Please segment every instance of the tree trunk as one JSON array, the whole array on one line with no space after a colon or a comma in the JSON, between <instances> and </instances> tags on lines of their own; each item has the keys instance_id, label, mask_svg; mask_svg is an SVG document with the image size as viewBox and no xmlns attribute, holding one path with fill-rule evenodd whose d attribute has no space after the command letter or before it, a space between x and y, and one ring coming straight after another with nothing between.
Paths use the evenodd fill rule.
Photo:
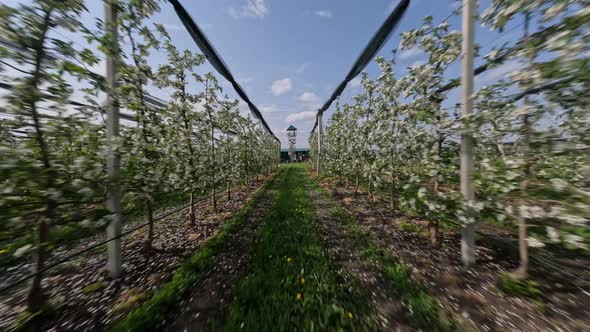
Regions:
<instances>
[{"instance_id":1,"label":"tree trunk","mask_svg":"<svg viewBox=\"0 0 590 332\"><path fill-rule=\"evenodd\" d=\"M470 223L464 225L461 231L462 233L461 246L462 254L462 258L465 265L470 265L474 264L476 260L475 257L475 223Z\"/></svg>"},{"instance_id":2,"label":"tree trunk","mask_svg":"<svg viewBox=\"0 0 590 332\"><path fill-rule=\"evenodd\" d=\"M190 194L190 202L189 217L190 223L192 226L196 226L196 221L194 207L194 195L192 191Z\"/></svg>"},{"instance_id":3,"label":"tree trunk","mask_svg":"<svg viewBox=\"0 0 590 332\"><path fill-rule=\"evenodd\" d=\"M217 205L216 194L216 190L215 185L213 185L212 192L212 202L214 211L217 215Z\"/></svg>"},{"instance_id":4,"label":"tree trunk","mask_svg":"<svg viewBox=\"0 0 590 332\"><path fill-rule=\"evenodd\" d=\"M359 184L360 180L360 176L358 172L356 174L356 178L355 193L356 195L358 192Z\"/></svg>"},{"instance_id":5,"label":"tree trunk","mask_svg":"<svg viewBox=\"0 0 590 332\"><path fill-rule=\"evenodd\" d=\"M439 135L437 143L437 156L438 158L436 168L436 173L434 178L433 189L435 193L439 193L439 180L441 173L440 168L440 164L442 157L442 147L444 138L440 132L439 128ZM431 238L431 243L434 248L440 248L440 243L439 224L438 220L429 220L429 226ZM437 127L440 128L441 115L437 115Z\"/></svg>"},{"instance_id":6,"label":"tree trunk","mask_svg":"<svg viewBox=\"0 0 590 332\"><path fill-rule=\"evenodd\" d=\"M374 201L373 190L373 188L372 173L369 177L369 186L368 184L369 198L372 200L370 201Z\"/></svg>"},{"instance_id":7,"label":"tree trunk","mask_svg":"<svg viewBox=\"0 0 590 332\"><path fill-rule=\"evenodd\" d=\"M395 207L395 191L393 182L392 182L390 190L390 208L392 211L393 214Z\"/></svg>"},{"instance_id":8,"label":"tree trunk","mask_svg":"<svg viewBox=\"0 0 590 332\"><path fill-rule=\"evenodd\" d=\"M521 184L521 200L518 205L521 207L526 204L524 199L528 194L529 181L533 176L533 167L531 159L531 137L530 133L533 129L529 115L525 114L523 118L523 123L522 125L524 129L523 140L524 150L523 155L525 163L524 168L524 178ZM518 280L526 279L528 276L528 268L529 262L527 236L527 221L522 212L520 212L518 217L519 235L519 247L520 265L518 269L509 274L511 277ZM530 13L526 12L525 17L524 36L527 43L529 39L529 35ZM531 52L529 56L529 68L532 66L536 56ZM524 100L524 105L529 106L529 97L527 96Z\"/></svg>"},{"instance_id":9,"label":"tree trunk","mask_svg":"<svg viewBox=\"0 0 590 332\"><path fill-rule=\"evenodd\" d=\"M41 28L41 35L36 46L36 51L34 69L32 76L31 88L33 96L29 104L36 134L36 140L39 145L43 167L46 172L46 189L53 189L54 180L55 174L51 166L49 150L44 137L37 109L37 102L39 101L38 88L41 78L42 61L45 56L45 50L44 46L51 19L53 9L51 6L45 13L43 25ZM40 221L38 228L38 235L36 239L36 247L34 255L33 273L38 273L32 280L27 300L28 309L31 313L35 313L41 310L45 303L45 295L42 288L42 274L39 272L44 268L45 252L45 247L48 240L49 225L47 223L53 221L55 211L58 203L53 200L48 198L45 214Z\"/></svg>"},{"instance_id":10,"label":"tree trunk","mask_svg":"<svg viewBox=\"0 0 590 332\"><path fill-rule=\"evenodd\" d=\"M48 236L48 226L46 220L44 219L40 221L38 228L38 232L35 244L36 248L34 252L34 256L33 273L37 273L44 268L45 252L45 247ZM42 274L38 273L32 280L27 300L28 311L32 313L39 312L44 306L46 297L41 285L42 279Z\"/></svg>"},{"instance_id":11,"label":"tree trunk","mask_svg":"<svg viewBox=\"0 0 590 332\"><path fill-rule=\"evenodd\" d=\"M429 221L429 227L430 233L431 243L433 247L438 248L440 247L440 238L439 225L438 221Z\"/></svg>"},{"instance_id":12,"label":"tree trunk","mask_svg":"<svg viewBox=\"0 0 590 332\"><path fill-rule=\"evenodd\" d=\"M231 199L231 197L230 184L228 180L226 187L227 191L227 200L230 201Z\"/></svg>"},{"instance_id":13,"label":"tree trunk","mask_svg":"<svg viewBox=\"0 0 590 332\"><path fill-rule=\"evenodd\" d=\"M511 278L518 280L525 280L528 276L528 270L529 262L527 238L527 229L526 218L520 216L518 217L519 233L519 246L520 264L518 268L509 274Z\"/></svg>"},{"instance_id":14,"label":"tree trunk","mask_svg":"<svg viewBox=\"0 0 590 332\"><path fill-rule=\"evenodd\" d=\"M147 214L148 224L148 232L146 244L146 249L151 249L152 247L153 240L154 236L154 228L153 226L154 222L152 204L150 200L151 199L145 198L145 206Z\"/></svg>"}]
</instances>

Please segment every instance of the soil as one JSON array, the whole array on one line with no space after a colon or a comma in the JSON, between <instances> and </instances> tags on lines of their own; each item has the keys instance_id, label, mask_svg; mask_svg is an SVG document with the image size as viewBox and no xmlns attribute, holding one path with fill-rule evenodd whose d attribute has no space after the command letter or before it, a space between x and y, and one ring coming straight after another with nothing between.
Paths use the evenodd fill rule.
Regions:
<instances>
[{"instance_id":1,"label":"soil","mask_svg":"<svg viewBox=\"0 0 590 332\"><path fill-rule=\"evenodd\" d=\"M166 331L208 331L218 322L222 322L228 307L232 301L235 287L240 279L247 275L250 268L253 248L258 232L266 213L270 208L275 191L279 180L277 179L273 185L268 189L258 201L237 234L233 235L226 241L221 253L217 256L213 267L209 272L192 290L188 299L178 304L180 311L177 316L170 319L171 323L167 324Z\"/></svg>"},{"instance_id":2,"label":"soil","mask_svg":"<svg viewBox=\"0 0 590 332\"><path fill-rule=\"evenodd\" d=\"M374 317L369 318L376 322L380 331L413 331L416 330L404 323L404 318L409 316L400 299L389 296L387 290L389 281L383 279L381 273L376 266L369 264L366 259L360 257L351 235L341 222L333 217L328 209L334 205L330 200L316 191L308 189L308 194L319 219L319 225L320 235L331 258L331 268L342 278L355 278L361 289L361 292L367 294Z\"/></svg>"},{"instance_id":3,"label":"soil","mask_svg":"<svg viewBox=\"0 0 590 332\"><path fill-rule=\"evenodd\" d=\"M267 179L262 178L248 186L232 192L231 200L227 200L224 193L219 193L217 213L214 211L210 199L195 204L197 227L191 227L188 216L188 208L175 212L154 224L154 239L151 250L144 247L148 229L143 228L124 238L123 247L124 260L122 277L112 280L107 277L105 272L106 258L105 248L101 247L86 253L49 271L44 278L43 285L52 308L56 308L56 313L45 321L42 330L69 331L101 331L107 329L110 323L120 318L147 299L152 292L170 279L174 271L209 238L216 235L233 213L242 208ZM18 316L26 310L27 287L24 283L20 288L11 290L0 295L0 331L10 330ZM102 234L54 250L48 260L48 264L104 240L106 235ZM7 284L29 274L31 270L31 262L9 267L3 274L1 284ZM126 224L123 231L135 226L135 224ZM159 214L164 215L166 210Z\"/></svg>"},{"instance_id":4,"label":"soil","mask_svg":"<svg viewBox=\"0 0 590 332\"><path fill-rule=\"evenodd\" d=\"M360 225L411 270L413 277L425 285L431 294L437 296L443 304L466 329L476 331L590 331L590 285L586 282L570 276L569 269L550 269L545 266L532 264L530 268L530 278L538 282L543 293L539 302L523 296L508 296L499 289L499 276L501 272L510 271L518 267L518 257L505 246L510 238L502 239L502 232L495 232L479 241L476 254L477 264L471 267L463 266L460 255L460 246L461 236L457 230L444 230L442 238L442 246L438 249L431 246L428 235L417 232L404 231L400 229L400 222L419 224L420 229L427 230L427 221L407 217L391 211L388 204L383 200L372 200L364 190L355 195L354 189L341 188L325 178L320 183L336 200L356 218Z\"/></svg>"}]
</instances>

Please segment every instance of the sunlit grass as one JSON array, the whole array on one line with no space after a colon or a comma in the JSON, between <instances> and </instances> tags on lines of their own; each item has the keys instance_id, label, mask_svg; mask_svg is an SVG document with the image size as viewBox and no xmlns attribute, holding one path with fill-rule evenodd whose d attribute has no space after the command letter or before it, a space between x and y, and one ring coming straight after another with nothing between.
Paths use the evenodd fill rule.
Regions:
<instances>
[{"instance_id":1,"label":"sunlit grass","mask_svg":"<svg viewBox=\"0 0 590 332\"><path fill-rule=\"evenodd\" d=\"M252 273L238 285L237 299L231 306L228 318L224 325L224 330L269 331L356 330L365 330L369 329L361 319L368 309L367 299L356 297L349 289L355 287L346 281L340 280L330 266L330 260L318 231L317 217L311 205L306 190L306 184L310 183L306 169L300 165L291 165L286 168L286 175L278 190L271 208L267 213L256 248Z\"/></svg>"}]
</instances>

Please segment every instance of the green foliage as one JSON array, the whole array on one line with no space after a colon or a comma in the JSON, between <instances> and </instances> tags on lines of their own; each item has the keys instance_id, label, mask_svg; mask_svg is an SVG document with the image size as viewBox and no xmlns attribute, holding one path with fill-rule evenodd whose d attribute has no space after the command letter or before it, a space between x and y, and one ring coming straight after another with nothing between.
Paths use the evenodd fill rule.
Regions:
<instances>
[{"instance_id":1,"label":"green foliage","mask_svg":"<svg viewBox=\"0 0 590 332\"><path fill-rule=\"evenodd\" d=\"M103 282L99 281L97 282L95 282L88 285L83 288L82 291L85 294L89 294L97 291L101 289L105 286Z\"/></svg>"},{"instance_id":2,"label":"green foliage","mask_svg":"<svg viewBox=\"0 0 590 332\"><path fill-rule=\"evenodd\" d=\"M50 229L47 241L57 246L64 245L90 237L102 232L106 229L107 224L101 224L89 226L81 225L77 223L70 223L63 225L57 225ZM18 257L12 254L20 248L34 243L33 237L29 234L21 234L13 232L5 232L0 235L5 238L0 238L0 266L10 266L30 257L30 252ZM146 216L145 205L138 199L128 195L123 197L124 207L124 216L127 222L144 222ZM181 192L170 192L156 195L154 209L156 211L180 205L188 201L187 195ZM93 209L92 212L99 212L100 209ZM106 215L103 211L101 216Z\"/></svg>"},{"instance_id":3,"label":"green foliage","mask_svg":"<svg viewBox=\"0 0 590 332\"><path fill-rule=\"evenodd\" d=\"M408 232L416 233L419 229L417 225L415 223L409 222L401 221L399 225L400 230Z\"/></svg>"},{"instance_id":4,"label":"green foliage","mask_svg":"<svg viewBox=\"0 0 590 332\"><path fill-rule=\"evenodd\" d=\"M450 99L448 86L457 86L458 80L448 80L449 67L461 58L461 35L445 22L437 24L427 16L422 26L402 33L399 47L390 59L377 58L380 71L373 80L366 73L361 76L362 90L347 104L338 104L324 132L322 148L322 166L327 173L348 184L366 180L369 194L376 189L390 198L395 209L430 220L466 223L483 222L499 225L508 230L516 228L506 225L520 219L547 230L534 229L519 241L532 247L559 246L577 252L590 250L589 238L583 230L588 229L590 210L590 157L588 98L588 69L590 44L585 33L590 26L590 12L587 1L568 1L492 0L479 19L492 29L502 29L512 20L530 15L530 26L551 26L522 39L509 47L502 46L484 56L487 67L521 65L475 93L475 113L468 117L459 118L459 100ZM460 151L457 138L466 133L472 135L477 143L475 149L475 174L472 183L478 201L463 205L459 183ZM399 77L397 53L408 51L421 51L428 61L414 63ZM311 156L317 160L317 132L310 136ZM534 89L554 80L566 78L563 83L541 91ZM515 91L537 91L528 95L510 96Z\"/></svg>"},{"instance_id":5,"label":"green foliage","mask_svg":"<svg viewBox=\"0 0 590 332\"><path fill-rule=\"evenodd\" d=\"M395 264L391 265L385 265L383 268L383 272L386 277L394 283L396 288L399 289L399 292L402 293L406 292L411 289L412 286L410 282L410 276L408 271L403 265L399 264Z\"/></svg>"},{"instance_id":6,"label":"green foliage","mask_svg":"<svg viewBox=\"0 0 590 332\"><path fill-rule=\"evenodd\" d=\"M253 272L240 282L236 294L236 301L231 305L229 315L223 326L223 330L267 331L314 330L359 330L365 324L361 319L367 304L364 298L358 298L347 292L348 283L340 284L335 275L330 269L329 260L318 233L317 218L311 206L306 191L309 180L305 173L306 169L300 166L290 166L286 170L270 209L265 218L254 253Z\"/></svg>"},{"instance_id":7,"label":"green foliage","mask_svg":"<svg viewBox=\"0 0 590 332\"><path fill-rule=\"evenodd\" d=\"M538 300L542 297L543 293L539 288L539 283L531 280L516 280L512 278L506 273L502 273L500 276L500 289L505 293L509 295L516 296L523 296Z\"/></svg>"},{"instance_id":8,"label":"green foliage","mask_svg":"<svg viewBox=\"0 0 590 332\"><path fill-rule=\"evenodd\" d=\"M434 330L451 330L451 324L445 321L442 322L439 319L440 306L434 301L432 297L423 291L420 291L408 298L408 303L412 312L412 317L416 326L420 326L425 328L430 327ZM438 326L432 323L435 322L441 322Z\"/></svg>"},{"instance_id":9,"label":"green foliage","mask_svg":"<svg viewBox=\"0 0 590 332\"><path fill-rule=\"evenodd\" d=\"M424 287L412 279L412 276L406 267L400 263L367 234L362 229L350 214L344 209L338 206L334 206L329 209L332 217L342 222L352 236L355 247L364 258L379 268L382 274L389 282L387 291L393 296L401 298L407 303L411 316L408 323L412 326L418 328L431 331L454 331L460 328L456 324L444 311L434 298L427 293ZM315 182L311 186L321 192L325 197L329 197L328 193Z\"/></svg>"},{"instance_id":10,"label":"green foliage","mask_svg":"<svg viewBox=\"0 0 590 332\"><path fill-rule=\"evenodd\" d=\"M256 203L269 187L274 183L276 176L262 187L247 204L232 216L231 220L226 223L221 231L214 237L208 240L201 249L200 249L174 273L172 280L164 285L148 300L130 313L121 321L115 324L112 329L114 331L157 331L167 316L189 292L194 283L200 279L211 267L214 261L214 258L222 248L223 244L229 236L236 233L243 222Z\"/></svg>"},{"instance_id":11,"label":"green foliage","mask_svg":"<svg viewBox=\"0 0 590 332\"><path fill-rule=\"evenodd\" d=\"M270 172L278 159L276 143L254 120L240 116L237 102L220 96L221 90L212 72L200 76L195 70L206 61L205 56L177 49L162 26L157 26L159 37L151 29L151 16L160 10L158 0L129 1L118 3L118 40L106 30L103 21L97 19L95 30L80 20L86 10L84 0L35 0L12 6L0 4L0 31L9 46L0 47L0 70L12 87L4 96L0 114L0 234L0 265L12 264L33 256L41 262L46 260L55 246L90 236L104 230L114 217L104 206L109 189L115 187L123 192L124 219L145 216L152 221L154 210L175 204L221 186L228 189L243 179L248 184L254 176ZM103 96L112 91L122 112L119 138L107 141ZM117 90L110 89L103 75L90 71L102 61L99 52L112 58L117 66ZM146 93L155 86L175 90L166 107L156 107ZM106 162L114 152L121 156L120 175L113 179L107 175ZM154 71L148 61L163 46L169 60ZM28 303L32 311L38 310L44 300L43 296L36 296ZM43 282L32 282L31 295L41 295ZM74 106L73 99L81 103L80 97L89 107ZM223 136L219 143L214 142L217 135ZM44 275L38 274L35 281L40 281ZM88 42L72 42L69 38ZM224 148L223 155L216 152Z\"/></svg>"},{"instance_id":12,"label":"green foliage","mask_svg":"<svg viewBox=\"0 0 590 332\"><path fill-rule=\"evenodd\" d=\"M37 312L33 313L27 310L22 313L17 317L12 326L12 330L17 332L24 331L28 331L32 329L35 323L48 318L56 313L56 308L46 305Z\"/></svg>"}]
</instances>

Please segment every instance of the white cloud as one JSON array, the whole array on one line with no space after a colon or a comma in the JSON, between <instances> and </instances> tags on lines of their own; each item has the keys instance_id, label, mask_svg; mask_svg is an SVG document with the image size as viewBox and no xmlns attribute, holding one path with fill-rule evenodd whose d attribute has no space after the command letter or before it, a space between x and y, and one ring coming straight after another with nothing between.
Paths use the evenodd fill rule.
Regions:
<instances>
[{"instance_id":1,"label":"white cloud","mask_svg":"<svg viewBox=\"0 0 590 332\"><path fill-rule=\"evenodd\" d=\"M292 89L292 82L290 78L285 78L283 79L277 80L272 83L271 89L274 96L278 96L283 94L286 93Z\"/></svg>"},{"instance_id":2,"label":"white cloud","mask_svg":"<svg viewBox=\"0 0 590 332\"><path fill-rule=\"evenodd\" d=\"M308 103L319 102L319 97L313 92L303 92L298 98L299 101L304 103Z\"/></svg>"},{"instance_id":3,"label":"white cloud","mask_svg":"<svg viewBox=\"0 0 590 332\"><path fill-rule=\"evenodd\" d=\"M286 119L286 122L292 123L295 122L306 121L310 121L315 119L316 113L315 111L303 111L305 112L300 112L293 114L289 115Z\"/></svg>"},{"instance_id":4,"label":"white cloud","mask_svg":"<svg viewBox=\"0 0 590 332\"><path fill-rule=\"evenodd\" d=\"M163 25L166 30L171 33L176 32L185 32L186 28L182 24L164 23ZM204 30L210 30L213 26L212 24L206 23L198 23L199 27Z\"/></svg>"},{"instance_id":5,"label":"white cloud","mask_svg":"<svg viewBox=\"0 0 590 332\"><path fill-rule=\"evenodd\" d=\"M320 98L313 92L303 92L297 99L297 100L310 110L314 110L318 109L321 105L320 104Z\"/></svg>"},{"instance_id":6,"label":"white cloud","mask_svg":"<svg viewBox=\"0 0 590 332\"><path fill-rule=\"evenodd\" d=\"M247 2L238 8L234 7L230 7L228 12L230 16L236 19L244 17L255 18L262 18L268 16L270 13L270 9L264 0L245 0Z\"/></svg>"},{"instance_id":7,"label":"white cloud","mask_svg":"<svg viewBox=\"0 0 590 332\"><path fill-rule=\"evenodd\" d=\"M357 88L361 86L362 82L361 78L359 77L355 77L354 79L350 81L350 87L353 88Z\"/></svg>"},{"instance_id":8,"label":"white cloud","mask_svg":"<svg viewBox=\"0 0 590 332\"><path fill-rule=\"evenodd\" d=\"M400 59L405 60L417 57L424 54L422 50L421 50L417 47L413 47L413 48L402 50L399 55Z\"/></svg>"},{"instance_id":9,"label":"white cloud","mask_svg":"<svg viewBox=\"0 0 590 332\"><path fill-rule=\"evenodd\" d=\"M314 12L315 15L320 17L327 18L332 18L333 16L333 15L332 11L328 10L318 10Z\"/></svg>"}]
</instances>

